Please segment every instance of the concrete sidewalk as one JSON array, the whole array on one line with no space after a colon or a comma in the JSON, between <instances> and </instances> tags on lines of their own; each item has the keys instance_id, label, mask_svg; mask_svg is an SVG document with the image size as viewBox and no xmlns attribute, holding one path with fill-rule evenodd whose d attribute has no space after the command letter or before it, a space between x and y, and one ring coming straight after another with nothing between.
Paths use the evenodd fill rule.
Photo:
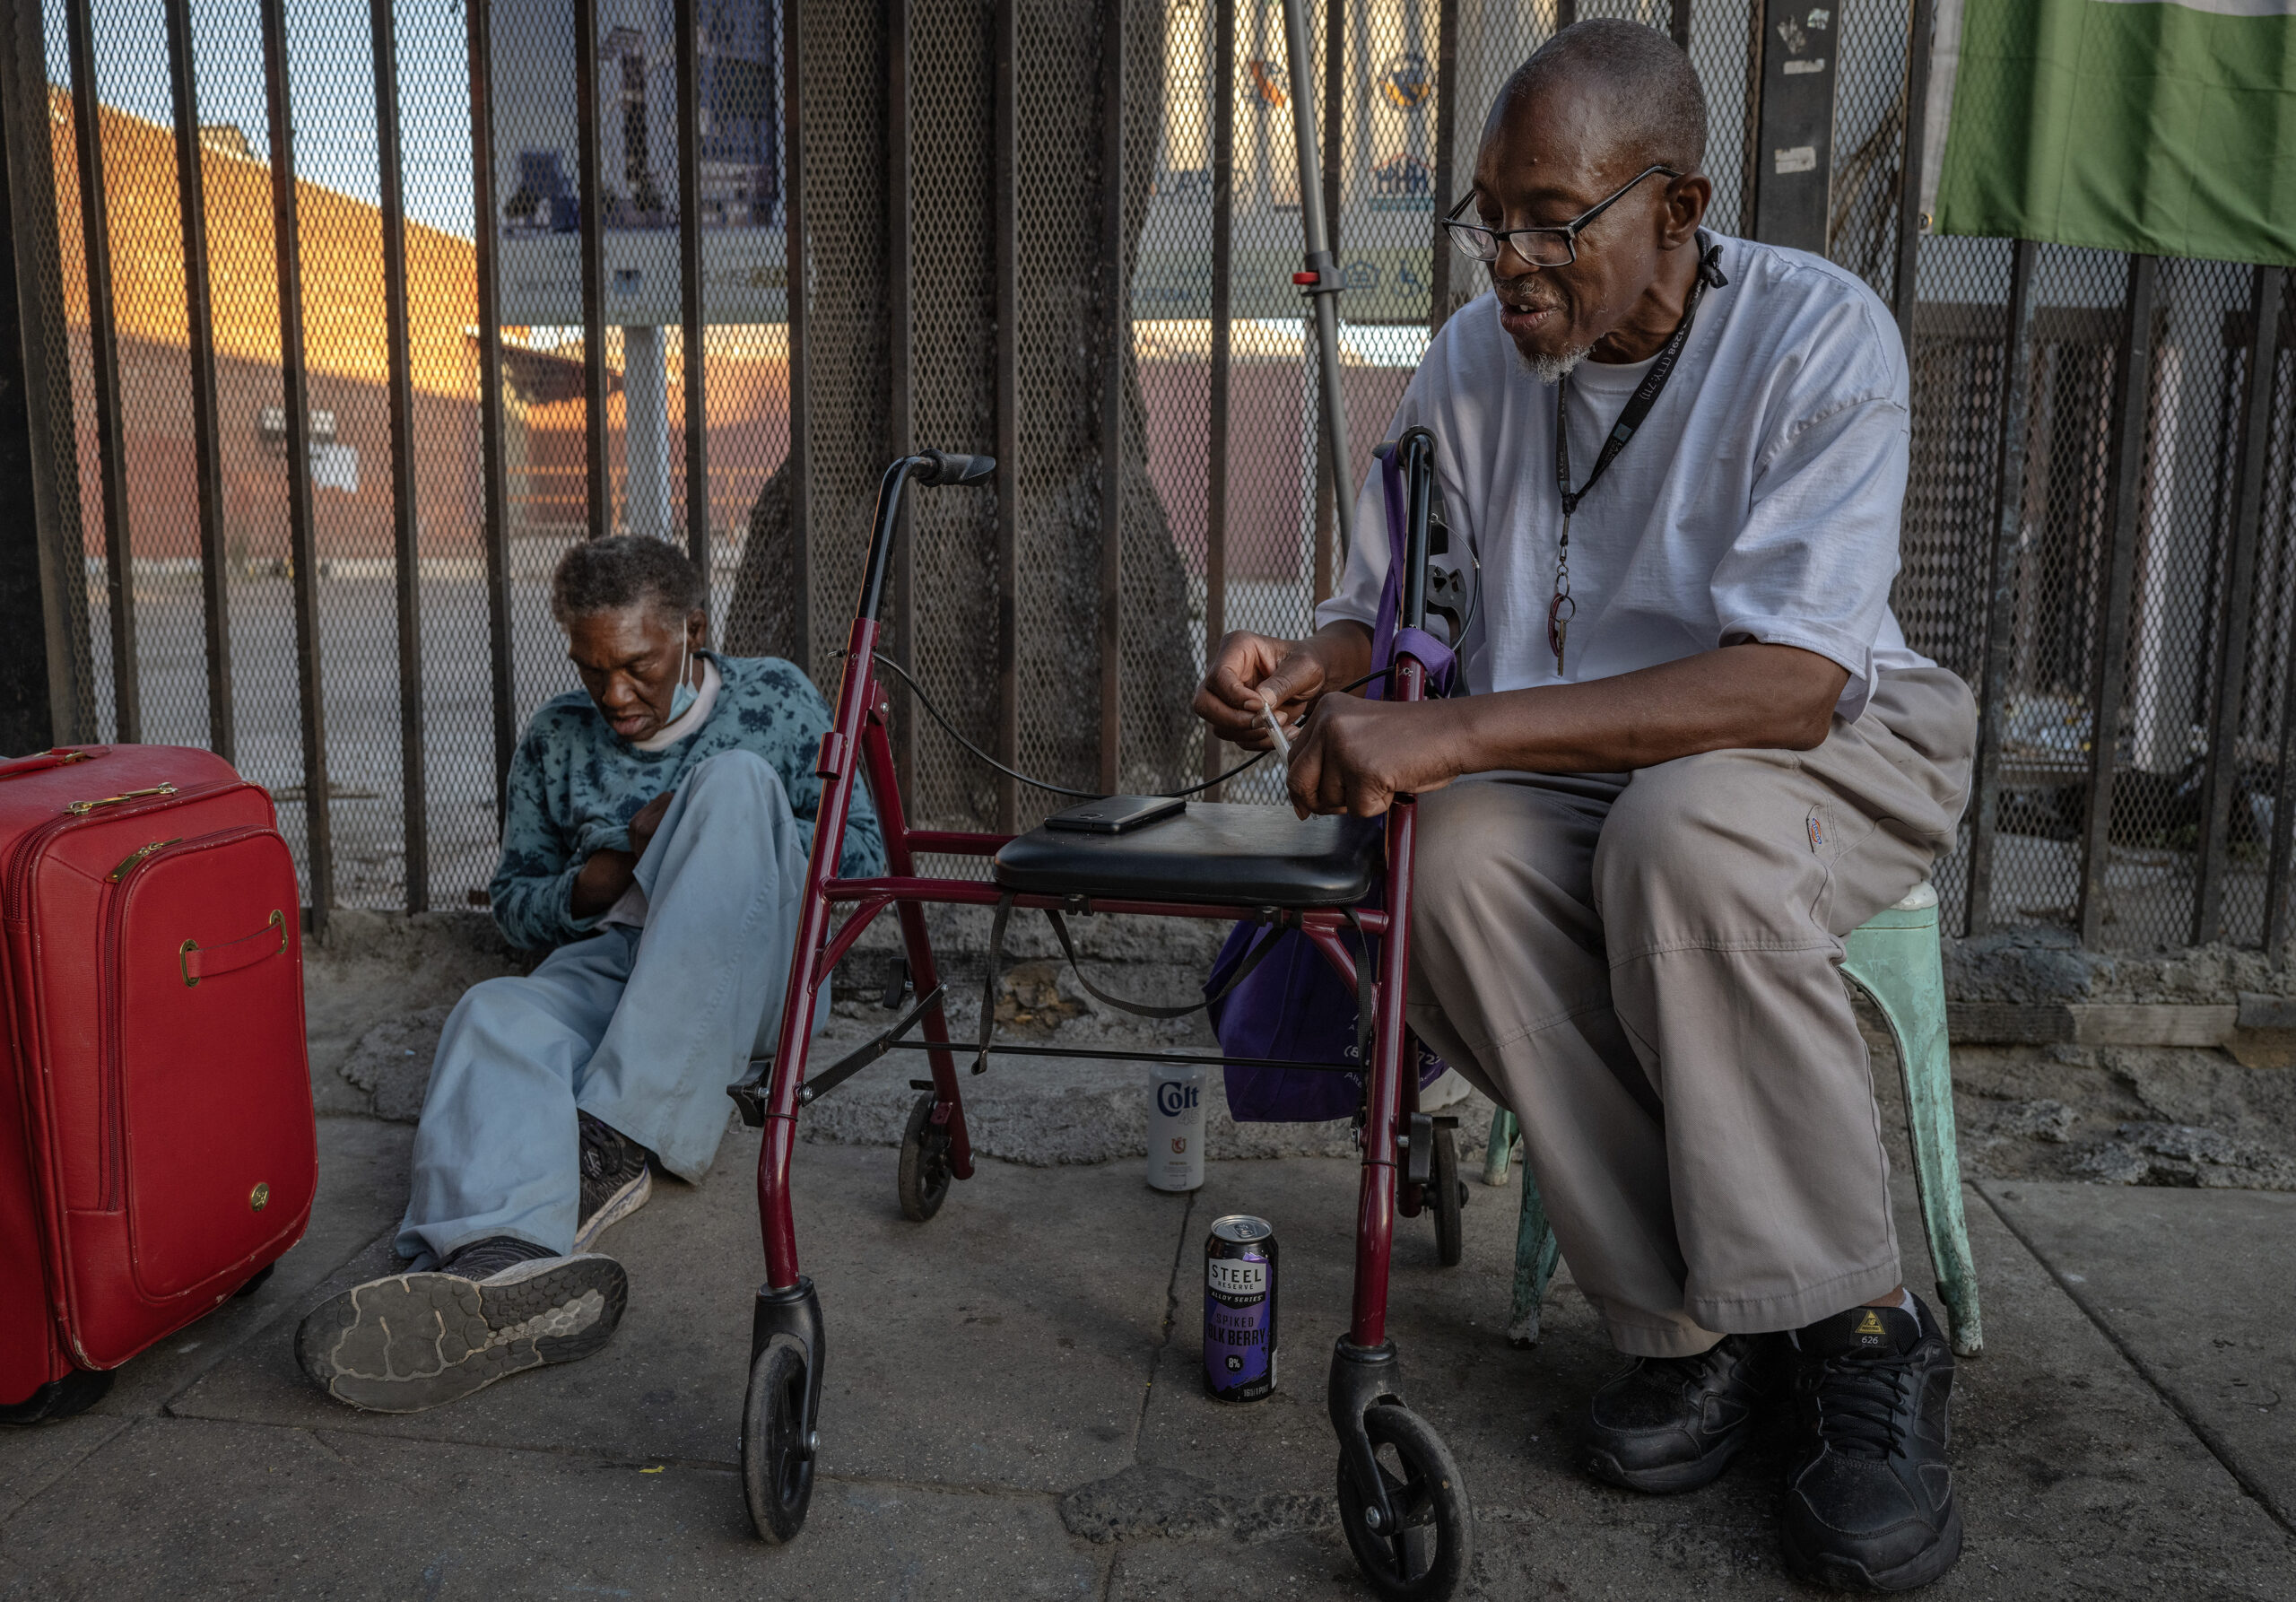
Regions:
<instances>
[{"instance_id":1,"label":"concrete sidewalk","mask_svg":"<svg viewBox=\"0 0 2296 1602\"><path fill-rule=\"evenodd\" d=\"M751 1534L735 1472L751 1291L762 1275L752 1208L756 1135L736 1127L706 1186L671 1184L604 1244L630 1266L633 1302L614 1345L587 1363L518 1376L457 1406L402 1418L353 1414L311 1392L291 1363L293 1321L322 1293L385 1268L410 1130L371 1119L323 1119L323 1200L310 1233L268 1284L132 1363L94 1414L0 1437L0 1598L407 1597L1359 1598L1367 1596L1333 1520L1334 1450L1321 1397L1328 1343L1344 1326L1352 1256L1354 1165L1335 1157L1217 1163L1195 1197L1148 1192L1136 1160L1052 1170L990 1162L926 1226L899 1217L888 1149L808 1143L798 1155L800 1245L822 1295L829 1345L821 1479L802 1538L774 1550ZM2296 1409L2290 1270L2296 1197L2018 1182L1969 1190L1990 1349L1961 1370L1954 1453L1968 1526L1968 1555L1937 1597L2296 1598ZM1392 1315L1409 1395L1460 1460L1479 1520L1474 1597L1775 1598L1797 1593L1775 1556L1773 1507L1787 1443L1773 1435L1707 1492L1656 1501L1589 1484L1570 1467L1574 1418L1615 1362L1565 1276L1538 1349L1516 1352L1502 1338L1517 1191L1471 1185L1465 1264L1441 1269L1425 1221L1401 1224ZM1274 1399L1239 1410L1208 1403L1197 1389L1200 1241L1212 1217L1239 1209L1272 1218L1283 1237L1283 1376Z\"/></svg>"}]
</instances>

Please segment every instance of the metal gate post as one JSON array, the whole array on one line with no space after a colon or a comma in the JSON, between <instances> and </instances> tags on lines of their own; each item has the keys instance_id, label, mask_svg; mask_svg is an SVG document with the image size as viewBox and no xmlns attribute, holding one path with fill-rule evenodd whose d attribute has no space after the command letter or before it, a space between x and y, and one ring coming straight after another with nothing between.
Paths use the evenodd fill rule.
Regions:
<instances>
[{"instance_id":1,"label":"metal gate post","mask_svg":"<svg viewBox=\"0 0 2296 1602\"><path fill-rule=\"evenodd\" d=\"M601 65L597 41L596 0L572 0L575 39L578 165L580 183L579 240L584 346L584 449L587 537L596 540L612 533L613 522L607 438L608 396L604 316L603 211L603 170L598 85Z\"/></svg>"},{"instance_id":2,"label":"metal gate post","mask_svg":"<svg viewBox=\"0 0 2296 1602\"><path fill-rule=\"evenodd\" d=\"M804 205L803 63L805 0L787 0L781 11L784 185L782 201L786 248L785 286L789 382L787 468L791 504L793 620L789 642L796 666L812 674L813 610L812 595L810 464L808 432L810 370L807 330L808 261Z\"/></svg>"},{"instance_id":3,"label":"metal gate post","mask_svg":"<svg viewBox=\"0 0 2296 1602\"><path fill-rule=\"evenodd\" d=\"M1352 544L1353 533L1353 488L1348 473L1346 410L1339 361L1337 296L1342 287L1326 211L1324 188L1319 181L1318 130L1310 69L1312 55L1304 16L1305 0L1283 0L1288 83L1292 99L1305 259L1304 266L1319 353L1322 457L1319 482L1330 484L1343 563ZM1320 572L1326 561L1325 544L1319 537L1316 561ZM1343 44L1335 33L1329 47L1335 55Z\"/></svg>"},{"instance_id":4,"label":"metal gate post","mask_svg":"<svg viewBox=\"0 0 2296 1602\"><path fill-rule=\"evenodd\" d=\"M907 457L915 449L914 249L910 40L913 18L910 0L884 0L886 118L885 193L888 266L886 277L888 365L887 450L892 457ZM900 505L893 534L891 583L894 607L887 653L910 673L923 675L917 652L914 515L912 497ZM889 730L895 771L909 815L918 815L917 723L910 697L896 698Z\"/></svg>"},{"instance_id":5,"label":"metal gate post","mask_svg":"<svg viewBox=\"0 0 2296 1602\"><path fill-rule=\"evenodd\" d=\"M1206 668L1227 629L1227 549L1232 326L1233 166L1235 77L1235 0L1213 0L1212 19L1213 39L1210 304L1211 335L1208 379L1205 618ZM1207 780L1222 771L1225 756L1221 742L1207 731L1204 736L1203 771ZM1212 801L1224 800L1224 785L1207 793Z\"/></svg>"},{"instance_id":6,"label":"metal gate post","mask_svg":"<svg viewBox=\"0 0 2296 1602\"><path fill-rule=\"evenodd\" d=\"M220 381L214 342L204 187L204 146L200 137L190 0L167 0L166 14L187 317L193 431L195 487L199 525L209 745L228 762L237 759L230 632L229 579L219 423Z\"/></svg>"},{"instance_id":7,"label":"metal gate post","mask_svg":"<svg viewBox=\"0 0 2296 1602\"><path fill-rule=\"evenodd\" d=\"M142 741L132 540L125 464L124 427L106 183L90 0L65 0L74 138L76 146L100 493L104 528L116 737L124 744Z\"/></svg>"},{"instance_id":8,"label":"metal gate post","mask_svg":"<svg viewBox=\"0 0 2296 1602\"><path fill-rule=\"evenodd\" d=\"M1453 271L1457 257L1442 219L1455 202L1456 170L1457 56L1457 0L1439 0L1437 27L1437 94L1434 191L1431 202L1432 228L1431 280L1430 339L1439 333L1451 312ZM1677 10L1686 13L1688 0L1676 0Z\"/></svg>"},{"instance_id":9,"label":"metal gate post","mask_svg":"<svg viewBox=\"0 0 2296 1602\"><path fill-rule=\"evenodd\" d=\"M2108 486L2108 562L2100 598L2097 658L2091 685L2092 736L2078 914L2081 944L2092 949L2100 944L2106 913L2111 814L2119 722L2126 684L2128 633L2134 599L2134 579L2151 382L2151 360L2159 259L2148 255L2129 257L2120 347L2118 354Z\"/></svg>"},{"instance_id":10,"label":"metal gate post","mask_svg":"<svg viewBox=\"0 0 2296 1602\"><path fill-rule=\"evenodd\" d=\"M996 518L995 583L996 596L996 652L997 692L995 746L998 760L1008 768L1018 765L1019 687L1017 664L1017 614L1020 478L1019 371L1019 272L1018 0L996 0L993 22L994 292L996 320L994 384ZM1003 772L996 777L997 827L1004 833L1019 831L1019 791L1016 780Z\"/></svg>"},{"instance_id":11,"label":"metal gate post","mask_svg":"<svg viewBox=\"0 0 2296 1602\"><path fill-rule=\"evenodd\" d=\"M684 462L688 553L701 578L706 608L712 579L712 529L707 452L706 314L703 244L701 235L699 38L695 0L674 0L678 111L680 260Z\"/></svg>"},{"instance_id":12,"label":"metal gate post","mask_svg":"<svg viewBox=\"0 0 2296 1602\"><path fill-rule=\"evenodd\" d=\"M1107 355L1100 400L1100 580L1098 625L1100 660L1099 788L1114 794L1120 787L1122 656L1121 596L1123 572L1124 456L1123 439L1125 348L1131 334L1124 268L1126 187L1126 0L1102 0L1103 188L1103 288L1109 320Z\"/></svg>"},{"instance_id":13,"label":"metal gate post","mask_svg":"<svg viewBox=\"0 0 2296 1602\"><path fill-rule=\"evenodd\" d=\"M491 91L491 0L466 0L479 384L480 464L496 805L499 832L506 807L507 777L517 738L514 668L509 602L508 498L504 431L499 242Z\"/></svg>"},{"instance_id":14,"label":"metal gate post","mask_svg":"<svg viewBox=\"0 0 2296 1602\"><path fill-rule=\"evenodd\" d=\"M262 0L260 13L268 115L289 513L289 528L305 794L307 871L310 892L309 932L324 936L334 898L331 814L322 688L316 540L310 462L310 398L304 350L298 211L289 57L283 0Z\"/></svg>"},{"instance_id":15,"label":"metal gate post","mask_svg":"<svg viewBox=\"0 0 2296 1602\"><path fill-rule=\"evenodd\" d=\"M1756 0L1755 61L1750 64L1748 184L1743 203L1746 234L1761 241L1822 254L1826 251L1839 35L1838 10L1822 34L1806 27L1806 10L1796 0Z\"/></svg>"},{"instance_id":16,"label":"metal gate post","mask_svg":"<svg viewBox=\"0 0 2296 1602\"><path fill-rule=\"evenodd\" d=\"M414 451L405 228L393 0L370 0L381 221L387 376L386 391L390 432L406 911L422 912L428 908L427 816L424 712L422 697L419 522Z\"/></svg>"},{"instance_id":17,"label":"metal gate post","mask_svg":"<svg viewBox=\"0 0 2296 1602\"><path fill-rule=\"evenodd\" d=\"M2289 885L2292 848L2296 846L2296 649L2291 649L2283 675L2281 704L2281 720L2275 756L2274 804L2266 883L2264 950L2274 971L2284 969L2289 935ZM2287 309L2284 303L2274 313L2285 334Z\"/></svg>"},{"instance_id":18,"label":"metal gate post","mask_svg":"<svg viewBox=\"0 0 2296 1602\"><path fill-rule=\"evenodd\" d=\"M2204 778L2198 849L2199 869L2190 938L2194 945L2212 943L2222 936L2224 877L2229 853L2230 808L2239 788L2238 747L2246 688L2255 571L2261 536L2277 339L2285 274L2283 268L2258 266L2253 272L2246 375L2240 408L2227 568L2215 676L2215 697Z\"/></svg>"},{"instance_id":19,"label":"metal gate post","mask_svg":"<svg viewBox=\"0 0 2296 1602\"><path fill-rule=\"evenodd\" d=\"M15 513L0 526L0 612L13 625L0 639L0 751L24 752L87 737L88 711L81 701L79 667L86 659L82 542L76 457L50 430L73 415L61 289L51 128L39 5L0 9L0 501Z\"/></svg>"},{"instance_id":20,"label":"metal gate post","mask_svg":"<svg viewBox=\"0 0 2296 1602\"><path fill-rule=\"evenodd\" d=\"M2296 649L2291 649L2282 690L2282 718L2275 759L2274 806L2266 885L2264 949L2274 971L2284 970L2290 933L2289 887L2292 851L2296 849Z\"/></svg>"},{"instance_id":21,"label":"metal gate post","mask_svg":"<svg viewBox=\"0 0 2296 1602\"><path fill-rule=\"evenodd\" d=\"M2013 625L2020 575L2033 324L2032 282L2038 248L2032 239L2013 241L2008 306L2004 333L2002 429L1996 457L1996 520L1989 559L1984 675L1979 696L1979 732L1972 777L1974 797L1966 907L1969 936L1983 935L1992 927L1993 870L2000 785L2002 726L2012 661Z\"/></svg>"},{"instance_id":22,"label":"metal gate post","mask_svg":"<svg viewBox=\"0 0 2296 1602\"><path fill-rule=\"evenodd\" d=\"M1914 316L1918 287L1918 268L1923 215L1920 207L1922 170L1926 161L1926 112L1936 0L1912 0L1909 14L1905 93L1905 123L1901 139L1895 261L1892 281L1892 307L1909 366L1914 348ZM1689 0L1676 0L1686 8Z\"/></svg>"},{"instance_id":23,"label":"metal gate post","mask_svg":"<svg viewBox=\"0 0 2296 1602\"><path fill-rule=\"evenodd\" d=\"M1318 436L1319 450L1313 481L1318 486L1310 601L1318 606L1333 593L1352 529L1352 487L1348 482L1344 405L1335 405L1332 397L1344 395L1335 340L1323 350L1330 368L1318 370L1324 380L1325 416L1344 425L1336 431L1327 426ZM1344 283L1339 265L1346 120L1345 65L1347 38L1347 0L1326 0L1323 48L1323 86L1319 103L1301 95L1295 109L1295 119L1305 115L1318 130L1324 218L1334 283ZM1334 296L1318 294L1311 303L1333 309L1335 333L1338 301ZM1339 562L1335 562L1331 535L1335 522L1341 527Z\"/></svg>"}]
</instances>

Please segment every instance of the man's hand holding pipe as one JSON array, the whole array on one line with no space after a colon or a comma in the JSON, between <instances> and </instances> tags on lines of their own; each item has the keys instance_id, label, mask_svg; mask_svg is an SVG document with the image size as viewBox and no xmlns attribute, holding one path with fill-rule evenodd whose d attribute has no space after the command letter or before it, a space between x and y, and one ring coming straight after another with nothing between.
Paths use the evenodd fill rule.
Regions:
<instances>
[{"instance_id":1,"label":"man's hand holding pipe","mask_svg":"<svg viewBox=\"0 0 2296 1602\"><path fill-rule=\"evenodd\" d=\"M1294 727L1332 688L1359 678L1370 666L1370 634L1359 623L1340 622L1307 640L1292 643L1243 631L1229 632L1220 643L1192 704L1195 711L1220 738L1248 749L1266 750L1274 744L1265 721L1270 705L1287 728Z\"/></svg>"},{"instance_id":2,"label":"man's hand holding pipe","mask_svg":"<svg viewBox=\"0 0 2296 1602\"><path fill-rule=\"evenodd\" d=\"M1825 740L1848 672L1823 657L1793 647L1745 641L1608 678L1416 704L1375 701L1331 692L1369 672L1370 634L1361 623L1338 622L1295 645L1239 631L1224 639L1194 703L1196 712L1222 738L1256 750L1270 745L1261 699L1264 692L1289 724L1307 713L1288 766L1289 796L1300 816L1319 813L1382 814L1396 794L1430 793L1464 774L1493 771L1627 772L1718 748L1811 750Z\"/></svg>"}]
</instances>

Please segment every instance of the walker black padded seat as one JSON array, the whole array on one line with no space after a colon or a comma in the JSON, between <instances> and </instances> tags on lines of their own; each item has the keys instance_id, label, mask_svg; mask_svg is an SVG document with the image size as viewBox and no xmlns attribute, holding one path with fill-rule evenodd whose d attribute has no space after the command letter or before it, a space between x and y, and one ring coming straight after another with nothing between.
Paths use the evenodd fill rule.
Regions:
<instances>
[{"instance_id":1,"label":"walker black padded seat","mask_svg":"<svg viewBox=\"0 0 2296 1602\"><path fill-rule=\"evenodd\" d=\"M1286 806L1191 802L1178 814L1119 835L1039 828L1009 840L994 857L994 883L1019 893L1289 908L1352 907L1371 893L1383 866L1384 825L1381 820L1326 815L1299 821Z\"/></svg>"}]
</instances>

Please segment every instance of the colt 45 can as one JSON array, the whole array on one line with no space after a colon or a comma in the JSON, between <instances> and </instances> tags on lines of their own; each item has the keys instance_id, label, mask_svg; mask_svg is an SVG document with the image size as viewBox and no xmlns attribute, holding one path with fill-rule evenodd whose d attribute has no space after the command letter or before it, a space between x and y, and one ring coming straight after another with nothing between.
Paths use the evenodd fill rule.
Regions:
<instances>
[{"instance_id":1,"label":"colt 45 can","mask_svg":"<svg viewBox=\"0 0 2296 1602\"><path fill-rule=\"evenodd\" d=\"M1214 1399L1239 1403L1259 1400L1273 1392L1276 1378L1278 1320L1277 1285L1277 1244L1271 1224L1257 1217L1235 1214L1214 1220L1206 1243L1203 1357L1206 1393Z\"/></svg>"},{"instance_id":2,"label":"colt 45 can","mask_svg":"<svg viewBox=\"0 0 2296 1602\"><path fill-rule=\"evenodd\" d=\"M1147 1121L1148 1154L1148 1182L1151 1188L1168 1192L1193 1191L1204 1184L1205 1110L1204 1096L1205 1069L1199 1066L1176 1067L1160 1066L1151 1069L1152 1108Z\"/></svg>"}]
</instances>

